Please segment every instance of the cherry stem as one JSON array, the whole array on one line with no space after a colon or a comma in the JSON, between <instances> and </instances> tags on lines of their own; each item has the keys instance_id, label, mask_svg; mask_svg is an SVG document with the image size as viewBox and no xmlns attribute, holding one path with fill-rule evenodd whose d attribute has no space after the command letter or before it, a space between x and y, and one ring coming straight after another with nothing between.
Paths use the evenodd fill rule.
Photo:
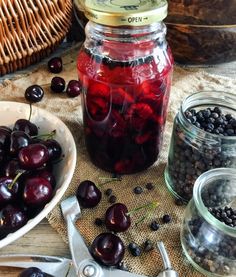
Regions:
<instances>
[{"instance_id":1,"label":"cherry stem","mask_svg":"<svg viewBox=\"0 0 236 277\"><path fill-rule=\"evenodd\" d=\"M39 85L42 87L47 87L51 84L50 83L46 83L46 84Z\"/></svg>"},{"instance_id":2,"label":"cherry stem","mask_svg":"<svg viewBox=\"0 0 236 277\"><path fill-rule=\"evenodd\" d=\"M30 105L30 109L29 120L28 118L29 122L31 120L32 112L32 103L28 104Z\"/></svg>"},{"instance_id":3,"label":"cherry stem","mask_svg":"<svg viewBox=\"0 0 236 277\"><path fill-rule=\"evenodd\" d=\"M54 130L50 133L42 134L36 136L32 136L32 138L41 138L47 140L47 139L51 139L55 136L56 132L56 130Z\"/></svg>"},{"instance_id":4,"label":"cherry stem","mask_svg":"<svg viewBox=\"0 0 236 277\"><path fill-rule=\"evenodd\" d=\"M136 222L135 223L136 226L142 222L147 218L147 215L146 214L143 216Z\"/></svg>"},{"instance_id":5,"label":"cherry stem","mask_svg":"<svg viewBox=\"0 0 236 277\"><path fill-rule=\"evenodd\" d=\"M55 165L59 163L63 160L63 157L60 158L54 161L52 161L52 164Z\"/></svg>"},{"instance_id":6,"label":"cherry stem","mask_svg":"<svg viewBox=\"0 0 236 277\"><path fill-rule=\"evenodd\" d=\"M149 217L152 211L150 211L148 212L137 221L135 223L136 226L142 222L148 217Z\"/></svg>"},{"instance_id":7,"label":"cherry stem","mask_svg":"<svg viewBox=\"0 0 236 277\"><path fill-rule=\"evenodd\" d=\"M25 171L26 170L23 170L17 173L17 174L11 183L11 184L8 185L8 188L11 190L18 179Z\"/></svg>"},{"instance_id":8,"label":"cherry stem","mask_svg":"<svg viewBox=\"0 0 236 277\"><path fill-rule=\"evenodd\" d=\"M99 177L99 180L103 180L104 182L97 184L99 188L100 187L106 184L110 183L114 181L121 181L121 179L119 178L115 178L111 177L113 178L109 177Z\"/></svg>"},{"instance_id":9,"label":"cherry stem","mask_svg":"<svg viewBox=\"0 0 236 277\"><path fill-rule=\"evenodd\" d=\"M159 203L155 201L148 203L144 205L140 206L136 208L135 208L127 213L125 214L127 215L131 215L137 212L138 211L139 211L146 208L153 210L154 209L159 205Z\"/></svg>"}]
</instances>

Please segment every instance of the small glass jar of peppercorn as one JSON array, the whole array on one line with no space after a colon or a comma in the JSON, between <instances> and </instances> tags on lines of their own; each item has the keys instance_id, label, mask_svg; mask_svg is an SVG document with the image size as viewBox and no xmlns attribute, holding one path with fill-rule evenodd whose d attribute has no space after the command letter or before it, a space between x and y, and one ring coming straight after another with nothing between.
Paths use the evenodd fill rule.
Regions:
<instances>
[{"instance_id":1,"label":"small glass jar of peppercorn","mask_svg":"<svg viewBox=\"0 0 236 277\"><path fill-rule=\"evenodd\" d=\"M167 186L176 198L180 199L184 202L188 202L192 198L194 184L197 178L203 173L214 168L226 167L227 168L236 168L236 96L230 93L214 91L193 93L183 101L179 111L175 117L168 157L168 163L165 172L165 178Z\"/></svg>"},{"instance_id":2,"label":"small glass jar of peppercorn","mask_svg":"<svg viewBox=\"0 0 236 277\"><path fill-rule=\"evenodd\" d=\"M181 241L184 252L191 264L198 270L206 276L216 277L225 276L236 276L236 185L236 170L229 168L217 168L203 173L196 181L193 191L193 197L186 207L181 233Z\"/></svg>"}]
</instances>

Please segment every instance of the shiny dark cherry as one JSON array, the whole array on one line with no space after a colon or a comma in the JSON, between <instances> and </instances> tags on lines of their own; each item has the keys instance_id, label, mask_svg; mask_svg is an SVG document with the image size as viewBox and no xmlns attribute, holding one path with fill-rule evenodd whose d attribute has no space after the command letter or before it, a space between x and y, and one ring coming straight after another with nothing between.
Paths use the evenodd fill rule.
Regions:
<instances>
[{"instance_id":1,"label":"shiny dark cherry","mask_svg":"<svg viewBox=\"0 0 236 277\"><path fill-rule=\"evenodd\" d=\"M76 80L70 80L67 86L66 91L66 92L69 97L76 97L80 95L82 86L81 85L80 81Z\"/></svg>"},{"instance_id":2,"label":"shiny dark cherry","mask_svg":"<svg viewBox=\"0 0 236 277\"><path fill-rule=\"evenodd\" d=\"M60 73L62 71L63 67L62 59L59 57L55 57L51 59L48 62L48 70L52 73Z\"/></svg>"},{"instance_id":3,"label":"shiny dark cherry","mask_svg":"<svg viewBox=\"0 0 236 277\"><path fill-rule=\"evenodd\" d=\"M35 171L33 176L36 177L40 177L46 179L51 185L53 189L56 187L56 180L54 175L52 171L52 169L48 169L47 167L43 168L42 168L36 171Z\"/></svg>"},{"instance_id":4,"label":"shiny dark cherry","mask_svg":"<svg viewBox=\"0 0 236 277\"><path fill-rule=\"evenodd\" d=\"M114 266L119 264L122 260L124 256L125 250L124 244L120 238L114 234L110 233L100 233L94 240L91 245L90 250L91 254L94 258L95 260L101 264L108 266Z\"/></svg>"},{"instance_id":5,"label":"shiny dark cherry","mask_svg":"<svg viewBox=\"0 0 236 277\"><path fill-rule=\"evenodd\" d=\"M21 148L28 146L30 143L30 138L25 132L21 131L14 131L11 133L10 142L10 154L13 156L17 156Z\"/></svg>"},{"instance_id":6,"label":"shiny dark cherry","mask_svg":"<svg viewBox=\"0 0 236 277\"><path fill-rule=\"evenodd\" d=\"M25 184L23 194L23 200L26 205L35 207L36 206L43 206L51 200L53 191L51 185L49 181L41 177L29 177L29 178L25 180Z\"/></svg>"},{"instance_id":7,"label":"shiny dark cherry","mask_svg":"<svg viewBox=\"0 0 236 277\"><path fill-rule=\"evenodd\" d=\"M57 159L61 158L62 153L62 149L59 143L54 139L49 139L43 142L43 144L47 147L49 154L49 160L52 161L59 160Z\"/></svg>"},{"instance_id":8,"label":"shiny dark cherry","mask_svg":"<svg viewBox=\"0 0 236 277\"><path fill-rule=\"evenodd\" d=\"M4 238L4 237L10 233L14 232L20 228L24 225L25 225L28 219L24 211L20 208L18 206L12 205L9 204L1 209L0 212L0 239Z\"/></svg>"},{"instance_id":9,"label":"shiny dark cherry","mask_svg":"<svg viewBox=\"0 0 236 277\"><path fill-rule=\"evenodd\" d=\"M22 170L22 169L19 163L18 159L12 159L10 160L6 163L4 168L3 171L3 175L8 177L11 176L16 176L19 171Z\"/></svg>"},{"instance_id":10,"label":"shiny dark cherry","mask_svg":"<svg viewBox=\"0 0 236 277\"><path fill-rule=\"evenodd\" d=\"M0 126L0 143L3 147L7 149L9 147L10 143L10 136L12 131L6 127L4 126Z\"/></svg>"},{"instance_id":11,"label":"shiny dark cherry","mask_svg":"<svg viewBox=\"0 0 236 277\"><path fill-rule=\"evenodd\" d=\"M102 193L101 192L93 182L89 180L84 180L86 181L81 182L78 187L77 189L76 196L81 206L85 208L92 208L96 206L97 206L101 199L102 195Z\"/></svg>"},{"instance_id":12,"label":"shiny dark cherry","mask_svg":"<svg viewBox=\"0 0 236 277\"><path fill-rule=\"evenodd\" d=\"M105 224L107 229L114 232L124 232L130 227L131 223L131 219L129 215L128 214L128 210L126 206L124 204L120 203L116 203L114 204L108 208L105 214Z\"/></svg>"},{"instance_id":13,"label":"shiny dark cherry","mask_svg":"<svg viewBox=\"0 0 236 277\"><path fill-rule=\"evenodd\" d=\"M38 129L36 125L30 121L26 119L18 119L15 123L13 129L13 131L23 131L30 136L37 136L38 134Z\"/></svg>"},{"instance_id":14,"label":"shiny dark cherry","mask_svg":"<svg viewBox=\"0 0 236 277\"><path fill-rule=\"evenodd\" d=\"M0 207L2 207L10 203L15 203L18 197L19 188L19 184L20 183L16 182L13 184L12 185L13 179L14 178L8 177L0 177Z\"/></svg>"},{"instance_id":15,"label":"shiny dark cherry","mask_svg":"<svg viewBox=\"0 0 236 277\"><path fill-rule=\"evenodd\" d=\"M30 102L33 103L40 102L42 99L44 95L44 91L42 87L38 85L33 85L31 86L30 86L26 89L25 94L25 99Z\"/></svg>"},{"instance_id":16,"label":"shiny dark cherry","mask_svg":"<svg viewBox=\"0 0 236 277\"><path fill-rule=\"evenodd\" d=\"M56 76L57 77L53 77L51 81L51 90L56 93L60 93L64 91L66 84L64 79L60 77Z\"/></svg>"},{"instance_id":17,"label":"shiny dark cherry","mask_svg":"<svg viewBox=\"0 0 236 277\"><path fill-rule=\"evenodd\" d=\"M19 152L18 157L20 165L25 169L35 169L40 167L44 165L49 159L49 152L46 146L42 144L38 143L34 144L32 144L27 146L27 147L22 148Z\"/></svg>"}]
</instances>

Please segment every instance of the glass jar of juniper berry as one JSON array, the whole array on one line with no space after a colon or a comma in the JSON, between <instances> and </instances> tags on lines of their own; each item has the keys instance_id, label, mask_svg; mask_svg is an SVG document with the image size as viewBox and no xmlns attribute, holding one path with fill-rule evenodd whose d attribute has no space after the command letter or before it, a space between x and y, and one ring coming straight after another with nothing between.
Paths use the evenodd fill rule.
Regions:
<instances>
[{"instance_id":1,"label":"glass jar of juniper berry","mask_svg":"<svg viewBox=\"0 0 236 277\"><path fill-rule=\"evenodd\" d=\"M77 65L79 77L82 87L83 118L86 146L92 162L98 167L110 172L120 174L131 174L145 169L156 161L161 148L164 125L165 125L171 82L173 59L165 38L166 28L162 21L167 16L167 1L163 0L157 1L121 1L117 0L111 1L106 0L102 1L86 0L84 4L84 12L89 21L85 27L86 39L79 53Z\"/></svg>"},{"instance_id":2,"label":"glass jar of juniper berry","mask_svg":"<svg viewBox=\"0 0 236 277\"><path fill-rule=\"evenodd\" d=\"M176 198L180 199L184 202L188 202L192 196L194 184L197 178L204 172L214 168L224 167L228 168L236 168L236 95L227 92L211 91L192 94L183 101L179 111L175 117L171 140L168 157L168 161L165 173L165 178L167 186Z\"/></svg>"},{"instance_id":3,"label":"glass jar of juniper berry","mask_svg":"<svg viewBox=\"0 0 236 277\"><path fill-rule=\"evenodd\" d=\"M184 218L181 230L181 239L182 247L187 258L195 268L206 276L217 277L225 276L236 277L236 184L236 170L229 168L217 168L206 172L199 176L195 183L193 191L193 197L186 207Z\"/></svg>"}]
</instances>

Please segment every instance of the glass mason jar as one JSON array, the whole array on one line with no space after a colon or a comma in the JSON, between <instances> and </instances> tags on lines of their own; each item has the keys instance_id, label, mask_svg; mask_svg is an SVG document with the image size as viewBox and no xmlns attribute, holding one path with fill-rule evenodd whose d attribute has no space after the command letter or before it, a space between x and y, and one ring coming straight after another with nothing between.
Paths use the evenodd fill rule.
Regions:
<instances>
[{"instance_id":1,"label":"glass mason jar","mask_svg":"<svg viewBox=\"0 0 236 277\"><path fill-rule=\"evenodd\" d=\"M77 63L79 78L82 84L82 92L83 118L86 146L92 162L98 167L110 172L120 174L128 174L144 170L156 161L161 147L164 125L165 125L171 82L173 59L165 38L166 28L161 20L167 16L167 1L127 1L122 6L120 0L109 1L85 2L85 15L90 20L86 26L86 39L79 53Z\"/></svg>"},{"instance_id":2,"label":"glass mason jar","mask_svg":"<svg viewBox=\"0 0 236 277\"><path fill-rule=\"evenodd\" d=\"M183 101L179 111L176 116L174 122L171 140L168 157L168 161L165 173L165 179L167 186L176 198L180 198L182 201L187 202L191 199L193 191L193 187L196 180L202 173L211 169L222 167L236 168L236 120L230 119L226 120L223 124L227 122L228 126L234 130L233 136L225 136L222 134L216 134L205 131L194 125L185 115L185 110L195 110L195 112L209 108L213 109L216 107L220 108L223 115L230 114L235 119L236 117L236 96L230 93L213 91L209 92L199 92L191 95ZM219 123L219 127L224 126ZM232 120L234 123L230 124Z\"/></svg>"},{"instance_id":3,"label":"glass mason jar","mask_svg":"<svg viewBox=\"0 0 236 277\"><path fill-rule=\"evenodd\" d=\"M181 239L182 247L187 258L194 267L206 276L216 277L225 276L236 277L236 184L236 170L228 168L217 168L203 173L196 181L193 192L193 197L186 207L184 218L181 231ZM225 216L224 211L230 216L232 224L228 225L222 222ZM217 215L220 221L211 213L214 209L218 211Z\"/></svg>"}]
</instances>

